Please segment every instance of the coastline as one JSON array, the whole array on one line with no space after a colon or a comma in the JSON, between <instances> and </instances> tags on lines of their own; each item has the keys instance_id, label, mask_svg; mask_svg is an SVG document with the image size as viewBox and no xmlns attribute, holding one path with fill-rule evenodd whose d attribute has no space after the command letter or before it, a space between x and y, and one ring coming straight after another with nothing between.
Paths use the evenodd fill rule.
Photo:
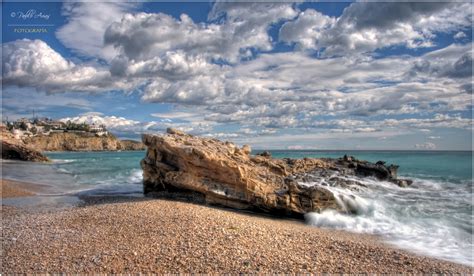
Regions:
<instances>
[{"instance_id":1,"label":"coastline","mask_svg":"<svg viewBox=\"0 0 474 276\"><path fill-rule=\"evenodd\" d=\"M3 205L3 273L80 272L99 272L103 273L136 272L175 273L180 272L249 273L294 272L361 273L365 272L380 273L472 273L471 267L417 255L387 245L378 237L341 231L311 227L299 221L277 218L172 200L128 197L91 197L80 206L51 212ZM2 180L2 188L6 187L19 193L34 194L42 185Z\"/></svg>"}]
</instances>

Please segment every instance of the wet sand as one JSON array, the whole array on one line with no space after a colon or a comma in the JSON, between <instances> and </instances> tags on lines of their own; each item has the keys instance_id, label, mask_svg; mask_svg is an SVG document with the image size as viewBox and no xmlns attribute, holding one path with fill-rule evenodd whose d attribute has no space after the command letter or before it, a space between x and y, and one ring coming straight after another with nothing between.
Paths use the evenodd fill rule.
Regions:
<instances>
[{"instance_id":1,"label":"wet sand","mask_svg":"<svg viewBox=\"0 0 474 276\"><path fill-rule=\"evenodd\" d=\"M1 192L2 198L22 197L27 196L31 196L44 189L45 185L35 184L17 181L2 179L0 179Z\"/></svg>"},{"instance_id":2,"label":"wet sand","mask_svg":"<svg viewBox=\"0 0 474 276\"><path fill-rule=\"evenodd\" d=\"M270 273L274 272L287 273L370 273L472 273L472 268L448 262L420 256L387 246L375 237L307 226L302 222L259 215L171 200L125 197L94 197L86 199L85 203L78 207L54 210L43 210L3 206L3 237L2 273L74 273L133 273L137 272L148 273ZM13 185L2 180L2 187Z\"/></svg>"}]
</instances>

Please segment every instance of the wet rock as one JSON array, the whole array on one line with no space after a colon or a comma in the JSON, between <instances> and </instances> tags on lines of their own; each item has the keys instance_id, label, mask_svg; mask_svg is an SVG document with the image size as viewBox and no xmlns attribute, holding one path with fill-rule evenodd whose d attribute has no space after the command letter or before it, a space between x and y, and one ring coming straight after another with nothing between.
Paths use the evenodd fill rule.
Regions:
<instances>
[{"instance_id":1,"label":"wet rock","mask_svg":"<svg viewBox=\"0 0 474 276\"><path fill-rule=\"evenodd\" d=\"M413 182L412 180L408 179L392 179L391 182L398 185L398 186L402 187L406 187L410 186Z\"/></svg>"},{"instance_id":2,"label":"wet rock","mask_svg":"<svg viewBox=\"0 0 474 276\"><path fill-rule=\"evenodd\" d=\"M397 166L388 166L361 161L353 157L345 156L339 159L317 159L313 158L295 159L288 158L280 159L272 159L270 153L264 153L254 156L250 156L251 148L245 144L241 149L230 142L224 142L214 139L202 138L169 129L165 135L143 135L142 139L148 150L146 156L141 162L143 173L144 192L148 195L178 194L187 195L191 198L199 198L200 202L226 206L231 208L257 210L275 214L300 217L308 212L319 212L325 209L343 210L328 186L337 186L351 189L355 186L364 186L356 181L348 179L347 176L369 176L384 180L395 180ZM319 185L305 185L313 181Z\"/></svg>"},{"instance_id":3,"label":"wet rock","mask_svg":"<svg viewBox=\"0 0 474 276\"><path fill-rule=\"evenodd\" d=\"M260 156L270 158L272 157L271 153L268 151L264 151L256 155Z\"/></svg>"}]
</instances>

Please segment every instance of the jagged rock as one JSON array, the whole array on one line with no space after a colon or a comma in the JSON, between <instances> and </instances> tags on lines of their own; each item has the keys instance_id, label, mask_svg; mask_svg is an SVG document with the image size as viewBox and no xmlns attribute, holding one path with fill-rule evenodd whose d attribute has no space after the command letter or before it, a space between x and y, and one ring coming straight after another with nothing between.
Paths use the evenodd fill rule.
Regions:
<instances>
[{"instance_id":1,"label":"jagged rock","mask_svg":"<svg viewBox=\"0 0 474 276\"><path fill-rule=\"evenodd\" d=\"M37 150L26 145L25 145L23 141L15 139L12 133L6 129L6 127L2 124L0 127L0 135L2 155L2 159L9 159L26 161L45 162L50 160Z\"/></svg>"},{"instance_id":2,"label":"jagged rock","mask_svg":"<svg viewBox=\"0 0 474 276\"><path fill-rule=\"evenodd\" d=\"M120 148L118 148L118 149L126 151L132 151L145 150L146 148L144 144L138 141L130 140L120 140Z\"/></svg>"},{"instance_id":3,"label":"jagged rock","mask_svg":"<svg viewBox=\"0 0 474 276\"><path fill-rule=\"evenodd\" d=\"M379 175L384 176L390 175L391 169L385 171L378 167L372 168L369 163L362 163L354 158L334 159L314 159L310 158L298 159L273 159L268 156L257 155L253 156L249 155L251 150L249 146L244 146L240 148L229 142L224 142L214 139L196 137L183 133L168 130L166 135L143 135L142 139L148 150L146 156L141 162L143 173L144 192L148 195L168 195L176 193L186 198L196 198L203 202L241 209L251 209L292 216L301 216L306 213L314 211L319 212L325 209L333 209L342 210L332 192L320 185L303 185L299 183L308 172L320 171L330 177L335 170L349 174L356 175L357 168L371 176Z\"/></svg>"},{"instance_id":4,"label":"jagged rock","mask_svg":"<svg viewBox=\"0 0 474 276\"><path fill-rule=\"evenodd\" d=\"M384 161L379 161L374 164L366 161L358 160L354 157L346 155L342 158L330 161L333 164L332 169L342 172L342 175L355 175L361 177L374 177L378 179L378 180L391 182L401 187L406 187L412 184L414 181L407 179L397 179L397 173L399 166L393 164L386 166Z\"/></svg>"},{"instance_id":5,"label":"jagged rock","mask_svg":"<svg viewBox=\"0 0 474 276\"><path fill-rule=\"evenodd\" d=\"M256 155L264 157L271 158L272 155L271 154L269 151L264 151Z\"/></svg>"},{"instance_id":6,"label":"jagged rock","mask_svg":"<svg viewBox=\"0 0 474 276\"><path fill-rule=\"evenodd\" d=\"M251 147L248 145L244 145L242 148L242 152L245 154L247 154L247 155L251 153Z\"/></svg>"},{"instance_id":7,"label":"jagged rock","mask_svg":"<svg viewBox=\"0 0 474 276\"><path fill-rule=\"evenodd\" d=\"M167 128L167 130L166 130L168 134L172 134L182 136L187 135L186 133L177 129L171 128Z\"/></svg>"},{"instance_id":8,"label":"jagged rock","mask_svg":"<svg viewBox=\"0 0 474 276\"><path fill-rule=\"evenodd\" d=\"M318 211L328 208L338 208L337 202L329 191L320 187L303 187L288 177L294 174L326 166L324 161L317 159L294 160L272 159L261 156L249 156L250 147L246 146L239 148L231 143L217 140L169 133L165 135L143 135L143 141L148 149L146 157L141 162L144 175L144 190L146 194L156 194L162 192L197 192L203 196L205 202L241 209L256 209L273 213L289 215L299 215L312 211Z\"/></svg>"},{"instance_id":9,"label":"jagged rock","mask_svg":"<svg viewBox=\"0 0 474 276\"><path fill-rule=\"evenodd\" d=\"M390 181L396 184L401 187L407 187L413 183L413 181L409 179L393 179Z\"/></svg>"}]
</instances>

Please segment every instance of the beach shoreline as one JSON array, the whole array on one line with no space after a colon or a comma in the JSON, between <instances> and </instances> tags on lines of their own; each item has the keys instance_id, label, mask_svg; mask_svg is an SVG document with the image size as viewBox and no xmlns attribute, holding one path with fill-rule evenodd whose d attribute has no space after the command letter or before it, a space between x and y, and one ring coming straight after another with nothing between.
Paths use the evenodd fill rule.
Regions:
<instances>
[{"instance_id":1,"label":"beach shoreline","mask_svg":"<svg viewBox=\"0 0 474 276\"><path fill-rule=\"evenodd\" d=\"M43 190L49 186L43 184L31 183L22 181L7 179L0 179L0 184L2 193L1 194L2 198L11 198L18 197L33 196L40 192L45 191Z\"/></svg>"},{"instance_id":2,"label":"beach shoreline","mask_svg":"<svg viewBox=\"0 0 474 276\"><path fill-rule=\"evenodd\" d=\"M234 273L295 272L362 273L366 272L385 273L472 273L472 268L458 264L416 255L387 245L378 237L335 230L317 228L306 225L301 221L285 219L167 199L161 199L107 196L87 198L80 206L56 211L14 207L3 205L3 273L86 272L117 273L122 272L191 273L195 272ZM8 187L9 192L1 196L32 196L42 185L2 180L2 188Z\"/></svg>"}]
</instances>

